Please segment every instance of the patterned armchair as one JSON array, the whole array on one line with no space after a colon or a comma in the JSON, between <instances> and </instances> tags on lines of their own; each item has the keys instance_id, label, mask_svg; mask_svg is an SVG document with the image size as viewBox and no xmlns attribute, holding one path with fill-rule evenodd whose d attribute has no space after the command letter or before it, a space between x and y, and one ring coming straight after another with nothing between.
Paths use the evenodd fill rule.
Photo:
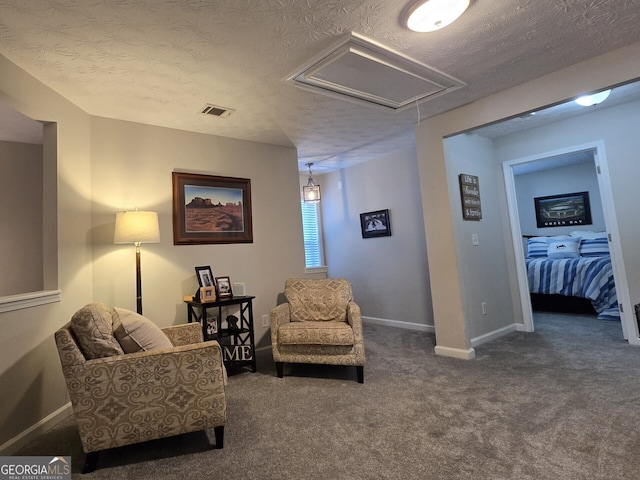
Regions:
<instances>
[{"instance_id":1,"label":"patterned armchair","mask_svg":"<svg viewBox=\"0 0 640 480\"><path fill-rule=\"evenodd\" d=\"M360 307L353 301L351 284L346 279L288 279L285 283L285 295L287 302L274 307L270 313L272 350L278 377L283 378L283 363L300 363L356 366L358 383L363 383L364 378L363 371L365 358Z\"/></svg>"},{"instance_id":2,"label":"patterned armchair","mask_svg":"<svg viewBox=\"0 0 640 480\"><path fill-rule=\"evenodd\" d=\"M86 458L84 472L92 471L97 467L98 452L102 450L195 431L213 429L215 433L216 448L223 448L224 425L226 421L225 375L220 347L216 341L203 342L200 324L193 323L163 328L163 341L173 346L126 354L109 335L110 326L103 330L103 336L98 343L109 343L115 354L108 353L96 358L95 352L85 357L86 338L80 339L73 322L80 313L91 320L98 318L109 321L117 316L116 311L101 304L90 304L74 315L74 319L55 332L55 339Z\"/></svg>"}]
</instances>

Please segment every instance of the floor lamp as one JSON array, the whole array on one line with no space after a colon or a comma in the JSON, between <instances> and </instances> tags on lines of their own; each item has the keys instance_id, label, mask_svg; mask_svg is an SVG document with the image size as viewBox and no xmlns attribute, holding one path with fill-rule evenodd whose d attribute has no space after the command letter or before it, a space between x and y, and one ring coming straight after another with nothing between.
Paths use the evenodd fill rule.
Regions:
<instances>
[{"instance_id":1,"label":"floor lamp","mask_svg":"<svg viewBox=\"0 0 640 480\"><path fill-rule=\"evenodd\" d=\"M142 314L141 272L140 259L140 243L160 243L158 216L156 212L135 210L137 211L118 212L116 216L114 239L114 244L124 244L131 243L135 244L136 250L136 283L137 313Z\"/></svg>"}]
</instances>

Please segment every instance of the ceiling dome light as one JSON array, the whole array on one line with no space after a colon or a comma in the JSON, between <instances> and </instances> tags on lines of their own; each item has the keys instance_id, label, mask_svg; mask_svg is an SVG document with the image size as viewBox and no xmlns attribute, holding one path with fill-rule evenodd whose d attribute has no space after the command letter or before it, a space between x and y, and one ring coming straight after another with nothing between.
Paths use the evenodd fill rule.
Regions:
<instances>
[{"instance_id":1,"label":"ceiling dome light","mask_svg":"<svg viewBox=\"0 0 640 480\"><path fill-rule=\"evenodd\" d=\"M453 22L465 12L469 5L470 0L422 0L414 5L409 9L406 24L409 29L418 32L429 32L438 30L447 26Z\"/></svg>"},{"instance_id":2,"label":"ceiling dome light","mask_svg":"<svg viewBox=\"0 0 640 480\"><path fill-rule=\"evenodd\" d=\"M592 106L600 103L607 99L607 98L612 90L607 90L591 95L585 95L580 97L575 100L576 103L582 106Z\"/></svg>"}]
</instances>

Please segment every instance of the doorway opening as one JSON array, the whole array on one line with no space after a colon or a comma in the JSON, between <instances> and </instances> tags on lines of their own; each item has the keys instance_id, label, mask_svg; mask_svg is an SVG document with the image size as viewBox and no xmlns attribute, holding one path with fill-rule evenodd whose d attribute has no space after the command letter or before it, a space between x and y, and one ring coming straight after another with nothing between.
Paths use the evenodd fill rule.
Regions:
<instances>
[{"instance_id":1,"label":"doorway opening","mask_svg":"<svg viewBox=\"0 0 640 480\"><path fill-rule=\"evenodd\" d=\"M563 184L562 188L571 191L571 181L580 181L582 186L590 190L594 230L601 230L607 232L612 268L615 281L618 304L630 305L629 295L619 239L617 221L612 196L605 150L603 142L594 142L590 144L576 146L523 158L516 159L503 163L503 169L512 234L518 282L523 318L522 330L530 332L535 330L526 263L526 245L523 236L533 236L529 232L541 235L537 223L533 229L530 218L523 218L518 207L518 184L520 184L520 198L524 197L522 190L528 182L517 181L519 176L536 174L551 179L555 176L548 176L549 169L560 169L571 170L576 177L592 174L592 178L572 178L557 176L556 181ZM637 329L630 312L619 309L623 337L633 344L640 344ZM567 233L567 227L555 231L553 227L548 230L549 235ZM529 182L538 184L536 188L549 188L541 182ZM586 226L576 226L574 230L584 230ZM531 199L531 191L526 194L527 201Z\"/></svg>"}]
</instances>

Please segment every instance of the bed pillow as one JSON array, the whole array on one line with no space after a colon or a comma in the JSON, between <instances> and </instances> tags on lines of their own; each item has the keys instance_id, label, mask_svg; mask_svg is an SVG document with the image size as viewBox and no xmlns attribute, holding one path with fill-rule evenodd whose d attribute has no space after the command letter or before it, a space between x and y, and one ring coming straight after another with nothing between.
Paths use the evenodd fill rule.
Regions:
<instances>
[{"instance_id":1,"label":"bed pillow","mask_svg":"<svg viewBox=\"0 0 640 480\"><path fill-rule=\"evenodd\" d=\"M159 327L145 317L134 312L124 309L118 307L114 307L115 312L113 324L113 333L125 353L134 353L140 351L158 350L172 348L172 343Z\"/></svg>"},{"instance_id":2,"label":"bed pillow","mask_svg":"<svg viewBox=\"0 0 640 480\"><path fill-rule=\"evenodd\" d=\"M548 246L547 237L533 237L528 239L527 244L527 258L542 258L547 256Z\"/></svg>"},{"instance_id":3,"label":"bed pillow","mask_svg":"<svg viewBox=\"0 0 640 480\"><path fill-rule=\"evenodd\" d=\"M572 231L570 234L571 237L573 237L585 239L594 239L607 238L607 232L580 231Z\"/></svg>"},{"instance_id":4,"label":"bed pillow","mask_svg":"<svg viewBox=\"0 0 640 480\"><path fill-rule=\"evenodd\" d=\"M605 236L605 238L594 238L596 239L586 238L582 239L580 247L580 252L582 256L587 257L597 257L606 256L610 255L608 240Z\"/></svg>"},{"instance_id":5,"label":"bed pillow","mask_svg":"<svg viewBox=\"0 0 640 480\"><path fill-rule=\"evenodd\" d=\"M555 239L549 241L548 244L547 256L550 258L576 258L580 256L580 239Z\"/></svg>"}]
</instances>

